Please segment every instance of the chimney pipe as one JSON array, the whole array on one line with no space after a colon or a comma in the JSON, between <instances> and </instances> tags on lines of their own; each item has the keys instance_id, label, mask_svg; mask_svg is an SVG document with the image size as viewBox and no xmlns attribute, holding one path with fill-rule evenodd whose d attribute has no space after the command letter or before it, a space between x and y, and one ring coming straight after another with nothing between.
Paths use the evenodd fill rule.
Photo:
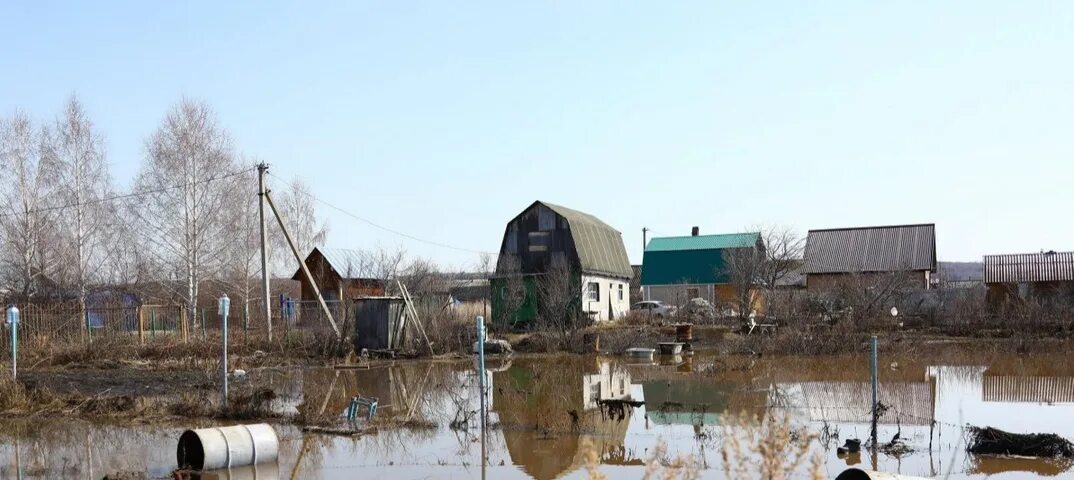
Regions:
<instances>
[{"instance_id":1,"label":"chimney pipe","mask_svg":"<svg viewBox=\"0 0 1074 480\"><path fill-rule=\"evenodd\" d=\"M696 237L697 236L699 235L699 227L697 226L693 226L691 231L691 235Z\"/></svg>"}]
</instances>

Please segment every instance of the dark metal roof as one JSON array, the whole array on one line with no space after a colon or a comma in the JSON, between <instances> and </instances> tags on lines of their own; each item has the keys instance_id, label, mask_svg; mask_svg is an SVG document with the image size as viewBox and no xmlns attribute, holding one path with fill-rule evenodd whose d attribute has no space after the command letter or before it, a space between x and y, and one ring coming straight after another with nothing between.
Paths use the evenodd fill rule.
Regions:
<instances>
[{"instance_id":1,"label":"dark metal roof","mask_svg":"<svg viewBox=\"0 0 1074 480\"><path fill-rule=\"evenodd\" d=\"M984 283L1007 283L1030 282L1063 281L1074 281L1074 252L1043 252L1045 253L1024 254L984 255Z\"/></svg>"},{"instance_id":2,"label":"dark metal roof","mask_svg":"<svg viewBox=\"0 0 1074 480\"><path fill-rule=\"evenodd\" d=\"M913 225L902 225L813 230L808 233L805 254L806 263L803 272L807 274L916 271L936 271L935 224L917 224Z\"/></svg>"}]
</instances>

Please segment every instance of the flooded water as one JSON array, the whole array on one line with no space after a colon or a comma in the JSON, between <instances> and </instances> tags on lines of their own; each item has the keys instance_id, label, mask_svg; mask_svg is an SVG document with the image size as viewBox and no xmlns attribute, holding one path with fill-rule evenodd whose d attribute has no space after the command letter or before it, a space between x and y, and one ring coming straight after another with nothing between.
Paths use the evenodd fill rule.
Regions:
<instances>
[{"instance_id":1,"label":"flooded water","mask_svg":"<svg viewBox=\"0 0 1074 480\"><path fill-rule=\"evenodd\" d=\"M884 443L897 433L913 451L839 456L835 448L849 438L868 438L871 391L867 357L718 357L702 354L691 357L667 357L651 363L633 364L621 357L577 356L489 361L489 426L482 442L477 379L472 362L407 362L366 369L318 369L259 373L281 393L276 408L293 416L342 415L350 397L358 394L379 399L378 420L405 425L354 438L307 433L293 426L277 425L282 447L278 464L232 474L230 478L352 478L369 475L391 478L588 478L587 461L611 479L640 479L659 445L666 446L665 458L688 457L699 464L701 478L724 478L720 447L733 432L728 431L727 412L745 412L769 423L786 415L797 430L818 435L813 447L822 453L829 478L850 466L928 477L969 478L1034 478L1039 475L1072 475L1069 462L966 455L965 425L990 426L1014 432L1050 432L1074 439L1074 369L1063 355L1025 357L942 353L881 360L879 397L886 407L877 434ZM100 426L75 421L0 424L0 478L95 478L121 471L147 472L156 477L167 477L175 466L175 443L183 428L140 426ZM637 408L601 408L597 400L620 399L642 402Z\"/></svg>"}]
</instances>

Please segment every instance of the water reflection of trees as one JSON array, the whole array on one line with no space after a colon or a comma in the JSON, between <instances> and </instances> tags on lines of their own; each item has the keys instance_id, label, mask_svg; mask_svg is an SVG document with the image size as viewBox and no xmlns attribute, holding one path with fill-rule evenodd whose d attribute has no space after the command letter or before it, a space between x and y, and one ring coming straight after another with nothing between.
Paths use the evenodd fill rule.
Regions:
<instances>
[{"instance_id":1,"label":"water reflection of trees","mask_svg":"<svg viewBox=\"0 0 1074 480\"><path fill-rule=\"evenodd\" d=\"M77 421L51 422L38 420L32 421L7 422L0 431L0 456L7 464L0 464L0 477L16 478L16 468L21 468L24 478L40 478L97 477L120 471L151 472L158 475L167 473L174 465L174 439L178 438L179 429L162 429L146 427L119 427L91 424Z\"/></svg>"}]
</instances>

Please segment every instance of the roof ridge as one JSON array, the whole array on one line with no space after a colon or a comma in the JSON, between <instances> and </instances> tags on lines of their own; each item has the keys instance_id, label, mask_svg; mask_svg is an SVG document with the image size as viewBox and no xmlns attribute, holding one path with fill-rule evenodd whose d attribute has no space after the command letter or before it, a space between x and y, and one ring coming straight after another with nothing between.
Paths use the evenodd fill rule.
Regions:
<instances>
[{"instance_id":1,"label":"roof ridge","mask_svg":"<svg viewBox=\"0 0 1074 480\"><path fill-rule=\"evenodd\" d=\"M883 229L898 228L921 227L929 227L927 226L935 227L935 223L916 223L914 224L905 224L883 225L870 226L852 227L827 228L823 229L811 229L807 232L847 231L848 230L862 230Z\"/></svg>"},{"instance_id":2,"label":"roof ridge","mask_svg":"<svg viewBox=\"0 0 1074 480\"><path fill-rule=\"evenodd\" d=\"M1040 256L1045 255L1052 256L1065 255L1063 256L1074 254L1074 251L1046 251L1042 252L1037 252L1015 253L991 254L986 254L982 257L991 257L1014 256L1022 256L1033 255Z\"/></svg>"},{"instance_id":3,"label":"roof ridge","mask_svg":"<svg viewBox=\"0 0 1074 480\"><path fill-rule=\"evenodd\" d=\"M760 232L740 232L736 233L722 233L716 234L694 235L665 236L655 237L651 237L651 240L660 239L667 239L690 238L700 238L722 236L754 235L760 235Z\"/></svg>"}]
</instances>

